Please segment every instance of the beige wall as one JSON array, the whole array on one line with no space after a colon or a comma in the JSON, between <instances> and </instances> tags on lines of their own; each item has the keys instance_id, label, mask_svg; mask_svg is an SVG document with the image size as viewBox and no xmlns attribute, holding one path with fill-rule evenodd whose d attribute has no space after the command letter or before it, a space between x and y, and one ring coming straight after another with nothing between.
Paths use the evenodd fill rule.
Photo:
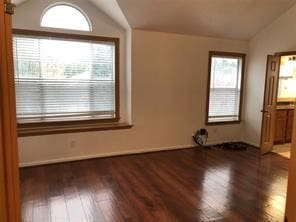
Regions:
<instances>
[{"instance_id":1,"label":"beige wall","mask_svg":"<svg viewBox=\"0 0 296 222\"><path fill-rule=\"evenodd\" d=\"M19 138L20 161L22 165L27 165L101 156L165 149L193 146L191 135L196 129L204 126L205 115L208 50L216 50L240 52L247 52L247 42L171 34L134 30L132 36L132 68L131 89L122 81L122 87L132 93L131 104L131 110L127 109L127 113L132 113L132 123L134 127L128 130L97 132L77 133ZM210 128L210 137L209 142L232 141L241 140L241 125L230 125ZM29 22L38 18L34 16L25 22L21 21L27 14L19 8L15 17L15 27L22 28L39 28L37 22L33 27ZM108 35L106 29L101 34L101 29L94 27L94 34L101 35ZM102 20L99 14L91 13L92 22ZM114 36L122 34L112 29L109 34ZM75 140L75 148L70 148L71 142ZM89 6L79 5L86 11ZM120 75L125 75L123 70Z\"/></svg>"},{"instance_id":2,"label":"beige wall","mask_svg":"<svg viewBox=\"0 0 296 222\"><path fill-rule=\"evenodd\" d=\"M273 54L276 52L296 50L296 27L295 23L296 17L296 5L287 12L255 36L249 43L248 62L248 68L246 84L244 114L244 130L243 137L244 141L254 144L259 146L260 142L261 126L261 111L263 102L266 65L266 58L268 54Z\"/></svg>"}]
</instances>

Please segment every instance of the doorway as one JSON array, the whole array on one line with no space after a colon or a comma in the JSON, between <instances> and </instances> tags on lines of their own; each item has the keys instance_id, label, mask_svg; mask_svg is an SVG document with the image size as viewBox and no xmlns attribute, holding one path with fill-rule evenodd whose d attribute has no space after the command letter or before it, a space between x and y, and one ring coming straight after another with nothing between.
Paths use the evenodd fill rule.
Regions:
<instances>
[{"instance_id":1,"label":"doorway","mask_svg":"<svg viewBox=\"0 0 296 222\"><path fill-rule=\"evenodd\" d=\"M277 102L275 120L275 131L273 152L290 159L291 142L293 128L294 114L295 101L296 93L296 55L285 55L280 57L280 64L278 84Z\"/></svg>"},{"instance_id":2,"label":"doorway","mask_svg":"<svg viewBox=\"0 0 296 222\"><path fill-rule=\"evenodd\" d=\"M268 55L265 89L264 103L262 111L263 115L261 140L261 149L263 154L271 152L278 154L286 158L290 158L290 154L294 117L294 112L296 93L296 52L289 52L285 53L278 53L274 56Z\"/></svg>"}]
</instances>

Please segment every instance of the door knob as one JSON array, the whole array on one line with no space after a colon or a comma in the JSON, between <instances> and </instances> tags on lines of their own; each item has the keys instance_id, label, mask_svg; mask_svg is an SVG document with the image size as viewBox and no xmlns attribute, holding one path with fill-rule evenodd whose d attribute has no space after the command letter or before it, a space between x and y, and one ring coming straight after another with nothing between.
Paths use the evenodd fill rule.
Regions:
<instances>
[{"instance_id":1,"label":"door knob","mask_svg":"<svg viewBox=\"0 0 296 222\"><path fill-rule=\"evenodd\" d=\"M266 108L265 110L261 110L262 113L267 113L268 111Z\"/></svg>"}]
</instances>

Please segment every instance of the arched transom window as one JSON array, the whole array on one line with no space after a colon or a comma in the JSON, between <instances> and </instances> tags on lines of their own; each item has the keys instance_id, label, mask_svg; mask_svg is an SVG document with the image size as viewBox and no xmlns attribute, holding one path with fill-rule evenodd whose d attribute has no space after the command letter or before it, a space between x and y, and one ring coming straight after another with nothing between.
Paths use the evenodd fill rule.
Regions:
<instances>
[{"instance_id":1,"label":"arched transom window","mask_svg":"<svg viewBox=\"0 0 296 222\"><path fill-rule=\"evenodd\" d=\"M87 16L81 10L74 6L66 4L58 4L48 8L43 15L41 19L41 26L44 27L57 28L74 30L87 31L91 31L91 27L90 22Z\"/></svg>"}]
</instances>

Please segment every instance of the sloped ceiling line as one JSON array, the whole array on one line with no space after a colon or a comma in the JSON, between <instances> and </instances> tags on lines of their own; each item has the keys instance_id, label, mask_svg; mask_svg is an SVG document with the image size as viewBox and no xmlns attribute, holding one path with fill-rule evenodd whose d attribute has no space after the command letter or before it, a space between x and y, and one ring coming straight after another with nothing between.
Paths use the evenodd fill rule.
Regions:
<instances>
[{"instance_id":1,"label":"sloped ceiling line","mask_svg":"<svg viewBox=\"0 0 296 222\"><path fill-rule=\"evenodd\" d=\"M89 0L122 27L127 30L131 28L185 34L222 38L242 40L250 40L257 33L271 23L295 4L296 0L204 0ZM27 0L13 0L18 5Z\"/></svg>"},{"instance_id":2,"label":"sloped ceiling line","mask_svg":"<svg viewBox=\"0 0 296 222\"><path fill-rule=\"evenodd\" d=\"M197 35L222 38L242 40L249 40L257 33L271 23L295 4L296 0L117 0L118 3L132 28L144 29L165 32L171 32L175 33Z\"/></svg>"}]
</instances>

